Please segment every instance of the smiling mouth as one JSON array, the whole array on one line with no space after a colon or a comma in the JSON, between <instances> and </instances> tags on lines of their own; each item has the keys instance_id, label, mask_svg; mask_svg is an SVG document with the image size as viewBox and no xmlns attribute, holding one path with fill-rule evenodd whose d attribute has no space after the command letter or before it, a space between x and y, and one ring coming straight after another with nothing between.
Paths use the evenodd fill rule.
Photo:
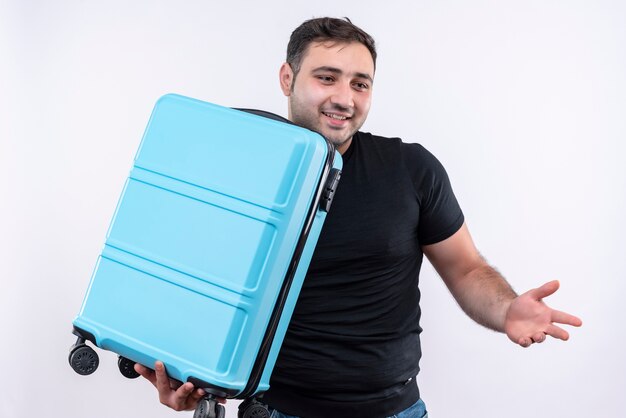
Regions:
<instances>
[{"instance_id":1,"label":"smiling mouth","mask_svg":"<svg viewBox=\"0 0 626 418\"><path fill-rule=\"evenodd\" d=\"M340 121L351 119L351 117L340 115L332 113L322 112L324 115L332 119Z\"/></svg>"}]
</instances>

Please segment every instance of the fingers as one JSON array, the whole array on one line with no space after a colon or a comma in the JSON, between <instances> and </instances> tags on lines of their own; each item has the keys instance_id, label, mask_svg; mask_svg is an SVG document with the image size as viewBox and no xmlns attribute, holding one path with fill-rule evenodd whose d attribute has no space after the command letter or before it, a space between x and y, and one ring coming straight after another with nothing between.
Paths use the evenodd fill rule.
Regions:
<instances>
[{"instance_id":1,"label":"fingers","mask_svg":"<svg viewBox=\"0 0 626 418\"><path fill-rule=\"evenodd\" d=\"M559 280L555 280L546 283L538 288L532 290L531 292L532 296L538 300L540 300L553 294L559 289L560 285Z\"/></svg>"},{"instance_id":2,"label":"fingers","mask_svg":"<svg viewBox=\"0 0 626 418\"><path fill-rule=\"evenodd\" d=\"M156 375L154 371L138 363L137 362L134 366L135 371L141 375L143 377L149 381L155 386L156 386Z\"/></svg>"},{"instance_id":3,"label":"fingers","mask_svg":"<svg viewBox=\"0 0 626 418\"><path fill-rule=\"evenodd\" d=\"M195 409L198 402L205 394L205 391L201 389L195 389L193 384L189 382L184 383L174 382L170 379L162 362L158 361L155 364L156 385L159 396L159 401L163 404L177 411L190 410Z\"/></svg>"},{"instance_id":4,"label":"fingers","mask_svg":"<svg viewBox=\"0 0 626 418\"><path fill-rule=\"evenodd\" d=\"M197 404L205 395L206 394L204 390L199 388L194 390L193 390L188 399L188 402L192 404L193 405Z\"/></svg>"},{"instance_id":5,"label":"fingers","mask_svg":"<svg viewBox=\"0 0 626 418\"><path fill-rule=\"evenodd\" d=\"M191 396L194 391L194 385L188 382L179 387L176 391L172 393L162 402L166 405L177 411L181 411L186 409L190 409L193 404L193 399Z\"/></svg>"},{"instance_id":6,"label":"fingers","mask_svg":"<svg viewBox=\"0 0 626 418\"><path fill-rule=\"evenodd\" d=\"M563 329L555 325L549 325L546 330L546 334L558 339L565 341L569 340L569 333Z\"/></svg>"},{"instance_id":7,"label":"fingers","mask_svg":"<svg viewBox=\"0 0 626 418\"><path fill-rule=\"evenodd\" d=\"M546 334L542 332L538 333L535 333L531 338L533 343L540 343L544 342L546 338Z\"/></svg>"},{"instance_id":8,"label":"fingers","mask_svg":"<svg viewBox=\"0 0 626 418\"><path fill-rule=\"evenodd\" d=\"M202 388L195 388L193 384L189 382L183 383L170 379L167 373L165 366L161 361L156 361L153 370L139 364L134 365L135 370L142 376L151 382L157 389L160 402L165 405L177 411L189 410L193 410L201 399L207 394ZM225 403L226 399L218 398L219 403Z\"/></svg>"},{"instance_id":9,"label":"fingers","mask_svg":"<svg viewBox=\"0 0 626 418\"><path fill-rule=\"evenodd\" d=\"M532 340L530 338L526 337L523 337L519 339L517 343L522 347L525 348L529 347L532 344Z\"/></svg>"},{"instance_id":10,"label":"fingers","mask_svg":"<svg viewBox=\"0 0 626 418\"><path fill-rule=\"evenodd\" d=\"M579 327L582 325L582 320L575 316L561 311L553 310L551 317L552 322L574 326Z\"/></svg>"},{"instance_id":11,"label":"fingers","mask_svg":"<svg viewBox=\"0 0 626 418\"><path fill-rule=\"evenodd\" d=\"M155 364L156 383L155 385L159 393L161 401L163 402L162 397L170 393L172 389L171 388L169 378L166 373L164 364L158 360Z\"/></svg>"},{"instance_id":12,"label":"fingers","mask_svg":"<svg viewBox=\"0 0 626 418\"><path fill-rule=\"evenodd\" d=\"M522 337L518 339L517 343L522 347L526 348L533 344L537 343L541 343L545 341L548 336L565 341L569 340L569 333L563 329L557 326L553 325L549 325L544 332L536 333L529 337Z\"/></svg>"},{"instance_id":13,"label":"fingers","mask_svg":"<svg viewBox=\"0 0 626 418\"><path fill-rule=\"evenodd\" d=\"M539 334L535 334L531 337L522 337L517 341L518 345L519 345L524 348L530 347L532 344L536 344L544 342L546 339L546 334L544 333L537 333Z\"/></svg>"}]
</instances>

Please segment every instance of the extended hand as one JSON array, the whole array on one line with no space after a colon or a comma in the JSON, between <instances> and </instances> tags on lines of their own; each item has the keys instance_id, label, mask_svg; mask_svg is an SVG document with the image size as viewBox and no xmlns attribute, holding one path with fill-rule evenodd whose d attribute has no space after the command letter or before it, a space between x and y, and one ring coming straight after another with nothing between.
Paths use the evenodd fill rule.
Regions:
<instances>
[{"instance_id":1,"label":"extended hand","mask_svg":"<svg viewBox=\"0 0 626 418\"><path fill-rule=\"evenodd\" d=\"M570 314L552 309L545 304L542 299L555 293L559 287L559 281L551 281L538 288L530 290L514 299L507 312L505 322L505 333L515 343L527 348L533 343L540 343L544 341L547 335L563 340L568 340L569 336L568 332L553 323L565 324L578 327L582 325L582 320Z\"/></svg>"}]
</instances>

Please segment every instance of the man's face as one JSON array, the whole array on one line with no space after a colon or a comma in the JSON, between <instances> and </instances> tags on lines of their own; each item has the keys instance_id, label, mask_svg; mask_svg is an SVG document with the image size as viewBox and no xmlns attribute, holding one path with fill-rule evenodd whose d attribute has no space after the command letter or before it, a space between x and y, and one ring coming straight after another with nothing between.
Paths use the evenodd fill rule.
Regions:
<instances>
[{"instance_id":1,"label":"man's face","mask_svg":"<svg viewBox=\"0 0 626 418\"><path fill-rule=\"evenodd\" d=\"M342 152L346 150L354 133L363 125L370 108L374 71L373 59L368 49L360 43L315 42L310 44L302 61L300 70L295 77L289 64L283 64L280 71L281 87L285 95L289 97L289 119L296 124L321 133L328 139Z\"/></svg>"}]
</instances>

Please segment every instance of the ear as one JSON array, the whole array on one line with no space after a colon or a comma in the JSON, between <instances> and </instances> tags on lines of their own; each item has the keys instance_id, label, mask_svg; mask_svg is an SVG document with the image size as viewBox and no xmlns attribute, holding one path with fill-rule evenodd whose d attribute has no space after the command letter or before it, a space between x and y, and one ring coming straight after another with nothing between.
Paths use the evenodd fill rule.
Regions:
<instances>
[{"instance_id":1,"label":"ear","mask_svg":"<svg viewBox=\"0 0 626 418\"><path fill-rule=\"evenodd\" d=\"M293 71L290 65L285 61L280 68L279 74L279 78L281 89L285 96L290 96L294 77Z\"/></svg>"}]
</instances>

